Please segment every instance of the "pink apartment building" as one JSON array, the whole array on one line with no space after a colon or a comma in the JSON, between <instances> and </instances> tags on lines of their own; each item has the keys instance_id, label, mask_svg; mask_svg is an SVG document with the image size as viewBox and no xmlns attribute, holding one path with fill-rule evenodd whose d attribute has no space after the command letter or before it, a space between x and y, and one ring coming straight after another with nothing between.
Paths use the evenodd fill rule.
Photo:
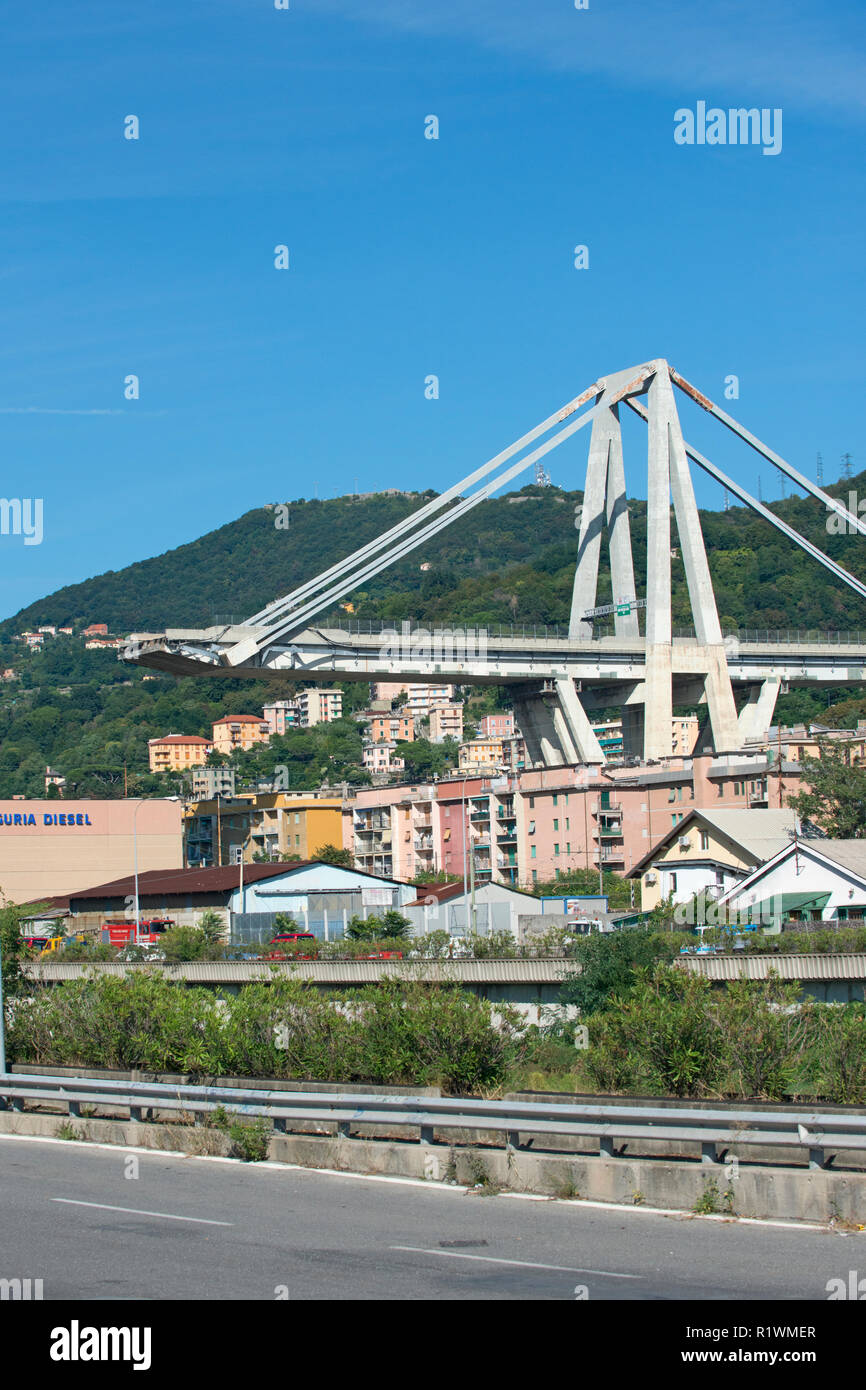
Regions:
<instances>
[{"instance_id":1,"label":"pink apartment building","mask_svg":"<svg viewBox=\"0 0 866 1390\"><path fill-rule=\"evenodd\" d=\"M667 767L613 768L567 767L524 771L516 775L456 777L428 785L361 789L344 811L344 844L355 853L359 867L412 879L422 868L464 875L464 836L474 862L477 881L493 880L530 886L578 869L603 869L625 874L693 807L780 807L798 787L801 774L797 764L783 763L780 768L763 756L741 761L711 757L674 760Z\"/></svg>"},{"instance_id":2,"label":"pink apartment building","mask_svg":"<svg viewBox=\"0 0 866 1390\"><path fill-rule=\"evenodd\" d=\"M514 715L511 711L484 715L479 722L479 736L485 738L493 738L502 739L512 737L515 732Z\"/></svg>"}]
</instances>

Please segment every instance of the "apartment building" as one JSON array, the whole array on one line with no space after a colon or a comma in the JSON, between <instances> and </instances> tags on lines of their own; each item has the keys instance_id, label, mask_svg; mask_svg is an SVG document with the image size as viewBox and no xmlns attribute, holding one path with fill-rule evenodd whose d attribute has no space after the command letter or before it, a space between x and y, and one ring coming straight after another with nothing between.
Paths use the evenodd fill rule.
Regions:
<instances>
[{"instance_id":1,"label":"apartment building","mask_svg":"<svg viewBox=\"0 0 866 1390\"><path fill-rule=\"evenodd\" d=\"M340 845L342 834L342 800L338 797L320 797L312 793L242 793L233 797L188 802L184 811L184 851L186 865L207 867L252 861L255 853L271 856L291 854L305 860L314 858L325 844Z\"/></svg>"},{"instance_id":2,"label":"apartment building","mask_svg":"<svg viewBox=\"0 0 866 1390\"><path fill-rule=\"evenodd\" d=\"M345 813L344 844L363 856L366 869L411 878L423 867L462 875L474 864L476 879L524 885L548 881L578 869L605 870L626 874L695 807L748 809L787 806L787 797L798 790L801 771L796 763L770 764L765 754L749 758L705 757L679 760L666 767L613 768L569 767L526 770L510 774L471 767L429 786L361 788ZM423 845L417 842L418 818L423 817Z\"/></svg>"},{"instance_id":3,"label":"apartment building","mask_svg":"<svg viewBox=\"0 0 866 1390\"><path fill-rule=\"evenodd\" d=\"M190 771L188 782L191 800L195 801L214 800L217 796L230 798L234 798L236 787L236 777L235 770L228 766L215 767L197 766Z\"/></svg>"},{"instance_id":4,"label":"apartment building","mask_svg":"<svg viewBox=\"0 0 866 1390\"><path fill-rule=\"evenodd\" d=\"M342 691L338 689L327 689L311 688L300 691L296 698L300 728L306 728L340 719L342 715Z\"/></svg>"},{"instance_id":5,"label":"apartment building","mask_svg":"<svg viewBox=\"0 0 866 1390\"><path fill-rule=\"evenodd\" d=\"M169 733L165 736L148 740L149 766L151 773L182 771L205 763L213 748L212 742L200 736Z\"/></svg>"},{"instance_id":6,"label":"apartment building","mask_svg":"<svg viewBox=\"0 0 866 1390\"><path fill-rule=\"evenodd\" d=\"M408 715L374 712L370 712L368 716L368 736L373 743L391 742L395 743L414 741L415 735L415 728L413 719Z\"/></svg>"},{"instance_id":7,"label":"apartment building","mask_svg":"<svg viewBox=\"0 0 866 1390\"><path fill-rule=\"evenodd\" d=\"M479 721L478 725L479 737L486 738L504 739L512 737L515 733L515 725L513 711L504 711L485 715Z\"/></svg>"},{"instance_id":8,"label":"apartment building","mask_svg":"<svg viewBox=\"0 0 866 1390\"><path fill-rule=\"evenodd\" d=\"M783 759L793 762L799 762L806 758L817 758L820 754L820 742L847 744L852 763L859 763L866 760L866 721L859 721L855 729L837 729L817 724L789 726L775 726L769 729L766 740L762 742L774 761L781 755Z\"/></svg>"},{"instance_id":9,"label":"apartment building","mask_svg":"<svg viewBox=\"0 0 866 1390\"><path fill-rule=\"evenodd\" d=\"M501 738L488 737L480 738L461 743L459 754L459 765L462 770L476 770L484 768L494 769L503 766L503 742Z\"/></svg>"},{"instance_id":10,"label":"apartment building","mask_svg":"<svg viewBox=\"0 0 866 1390\"><path fill-rule=\"evenodd\" d=\"M300 717L297 702L293 700L284 699L274 701L263 706L263 720L268 725L271 735L285 735L289 730L299 727L299 721Z\"/></svg>"},{"instance_id":11,"label":"apartment building","mask_svg":"<svg viewBox=\"0 0 866 1390\"><path fill-rule=\"evenodd\" d=\"M269 742L271 735L270 727L264 719L250 715L226 715L213 723L213 747L216 752L229 755L236 751L248 751L258 744Z\"/></svg>"},{"instance_id":12,"label":"apartment building","mask_svg":"<svg viewBox=\"0 0 866 1390\"><path fill-rule=\"evenodd\" d=\"M409 684L407 688L407 698L405 706L406 711L414 718L427 718L434 706L448 705L454 702L454 686L447 685Z\"/></svg>"},{"instance_id":13,"label":"apartment building","mask_svg":"<svg viewBox=\"0 0 866 1390\"><path fill-rule=\"evenodd\" d=\"M436 705L431 708L429 716L429 737L432 742L440 743L452 738L459 743L463 738L463 702L452 702L447 704Z\"/></svg>"},{"instance_id":14,"label":"apartment building","mask_svg":"<svg viewBox=\"0 0 866 1390\"><path fill-rule=\"evenodd\" d=\"M405 767L405 761L395 755L396 743L392 741L386 742L372 742L365 742L362 752L362 765L374 776L388 776L394 772L402 772Z\"/></svg>"},{"instance_id":15,"label":"apartment building","mask_svg":"<svg viewBox=\"0 0 866 1390\"><path fill-rule=\"evenodd\" d=\"M385 701L392 702L401 694L409 690L409 684L398 682L373 682L371 689L371 700L376 701Z\"/></svg>"}]
</instances>

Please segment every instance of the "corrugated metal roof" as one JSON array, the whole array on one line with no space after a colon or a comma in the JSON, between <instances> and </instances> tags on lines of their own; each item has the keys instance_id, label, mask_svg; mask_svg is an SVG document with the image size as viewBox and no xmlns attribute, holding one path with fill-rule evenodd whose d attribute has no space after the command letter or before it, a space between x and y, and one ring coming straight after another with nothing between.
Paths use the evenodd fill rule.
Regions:
<instances>
[{"instance_id":1,"label":"corrugated metal roof","mask_svg":"<svg viewBox=\"0 0 866 1390\"><path fill-rule=\"evenodd\" d=\"M676 963L694 974L713 980L766 980L772 972L784 980L866 980L866 954L828 953L798 953L774 954L747 953L732 955L682 957Z\"/></svg>"},{"instance_id":2,"label":"corrugated metal roof","mask_svg":"<svg viewBox=\"0 0 866 1390\"><path fill-rule=\"evenodd\" d=\"M154 896L185 896L191 893L230 892L240 887L240 865L227 865L222 867L151 870L140 873L138 877L139 896L143 897ZM378 877L363 871L312 859L277 863L261 863L243 864L244 885L282 876L290 876L303 869L319 865L368 883ZM135 888L134 874L123 878L80 890L69 895L69 902L91 899L121 897L134 894ZM379 880L384 886L402 884L402 880L383 878Z\"/></svg>"},{"instance_id":3,"label":"corrugated metal roof","mask_svg":"<svg viewBox=\"0 0 866 1390\"><path fill-rule=\"evenodd\" d=\"M91 971L117 976L143 970L159 970L172 977L196 983L242 983L271 979L274 974L324 984L344 985L370 983L386 978L404 978L435 982L478 983L557 983L571 964L563 959L514 959L380 962L374 961L302 961L291 964L264 962L188 962L175 965L144 965L104 962L89 964L35 962L24 967L29 976L49 982L78 978Z\"/></svg>"}]
</instances>

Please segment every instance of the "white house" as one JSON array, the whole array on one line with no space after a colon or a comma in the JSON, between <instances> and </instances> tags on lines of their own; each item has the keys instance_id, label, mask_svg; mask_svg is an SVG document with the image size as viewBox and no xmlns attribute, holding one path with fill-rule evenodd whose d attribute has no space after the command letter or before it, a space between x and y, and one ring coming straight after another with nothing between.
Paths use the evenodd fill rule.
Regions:
<instances>
[{"instance_id":1,"label":"white house","mask_svg":"<svg viewBox=\"0 0 866 1390\"><path fill-rule=\"evenodd\" d=\"M790 842L725 893L719 903L739 912L741 921L750 920L770 930L779 930L783 921L827 921L866 917L866 840L799 839Z\"/></svg>"},{"instance_id":2,"label":"white house","mask_svg":"<svg viewBox=\"0 0 866 1390\"><path fill-rule=\"evenodd\" d=\"M717 900L740 882L745 875L783 849L800 829L796 813L791 809L694 809L675 826L669 829L626 876L640 880L642 909L651 910L660 902L672 900L675 905L691 902L699 893Z\"/></svg>"}]
</instances>

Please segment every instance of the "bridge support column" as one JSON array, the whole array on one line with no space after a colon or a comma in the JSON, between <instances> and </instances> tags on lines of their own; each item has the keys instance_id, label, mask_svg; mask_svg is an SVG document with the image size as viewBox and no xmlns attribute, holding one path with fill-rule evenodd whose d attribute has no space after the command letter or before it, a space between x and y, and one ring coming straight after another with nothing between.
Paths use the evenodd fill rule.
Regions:
<instances>
[{"instance_id":1,"label":"bridge support column","mask_svg":"<svg viewBox=\"0 0 866 1390\"><path fill-rule=\"evenodd\" d=\"M526 747L528 765L534 767L552 767L564 765L568 759L560 744L552 711L541 694L516 694L512 697L516 724L523 736Z\"/></svg>"},{"instance_id":2,"label":"bridge support column","mask_svg":"<svg viewBox=\"0 0 866 1390\"><path fill-rule=\"evenodd\" d=\"M600 745L578 696L572 678L556 680L558 710L574 748L576 756L572 761L593 764L604 764L605 757Z\"/></svg>"},{"instance_id":3,"label":"bridge support column","mask_svg":"<svg viewBox=\"0 0 866 1390\"><path fill-rule=\"evenodd\" d=\"M670 381L661 364L649 384L648 400L647 593L646 620L646 682L643 756L648 760L672 756L672 667L670 519L670 442L668 424L673 403Z\"/></svg>"},{"instance_id":4,"label":"bridge support column","mask_svg":"<svg viewBox=\"0 0 866 1390\"><path fill-rule=\"evenodd\" d=\"M629 521L626 499L621 429L617 403L600 410L593 421L582 508L577 561L573 591L569 631L572 637L579 640L592 640L593 623L582 616L596 605L601 536L606 521L608 532L614 600L635 600L635 585ZM615 630L618 636L639 636L637 611L633 608L627 614L615 615ZM612 398L633 373L624 371L607 380L599 407Z\"/></svg>"},{"instance_id":5,"label":"bridge support column","mask_svg":"<svg viewBox=\"0 0 866 1390\"><path fill-rule=\"evenodd\" d=\"M642 758L645 736L645 711L643 705L623 705L621 713L623 734L623 756L627 758Z\"/></svg>"},{"instance_id":6,"label":"bridge support column","mask_svg":"<svg viewBox=\"0 0 866 1390\"><path fill-rule=\"evenodd\" d=\"M705 673L704 683L715 752L735 751L740 745L737 714L694 492L667 363L660 362L648 389L649 453L648 457L647 698L645 758L667 757L672 753L671 632L670 507L672 501L697 639L700 646L699 665Z\"/></svg>"},{"instance_id":7,"label":"bridge support column","mask_svg":"<svg viewBox=\"0 0 866 1390\"><path fill-rule=\"evenodd\" d=\"M760 686L753 686L749 688L747 699L738 716L738 731L741 744L750 739L759 739L764 738L772 722L776 703L781 687L781 679L777 677L765 679Z\"/></svg>"}]
</instances>

